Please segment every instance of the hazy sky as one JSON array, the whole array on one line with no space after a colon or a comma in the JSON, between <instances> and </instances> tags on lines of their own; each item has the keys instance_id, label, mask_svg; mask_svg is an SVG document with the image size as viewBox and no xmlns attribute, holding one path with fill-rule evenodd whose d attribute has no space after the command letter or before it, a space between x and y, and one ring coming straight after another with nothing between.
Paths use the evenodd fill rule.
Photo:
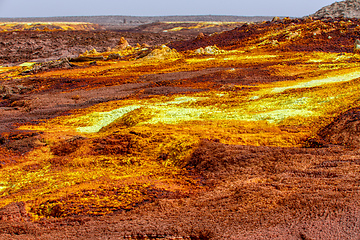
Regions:
<instances>
[{"instance_id":1,"label":"hazy sky","mask_svg":"<svg viewBox=\"0 0 360 240\"><path fill-rule=\"evenodd\" d=\"M299 17L311 14L324 6L335 2L335 0L178 0L174 1L158 0L94 0L0 0L0 17L33 17L56 16L83 16L106 15L122 15L145 16L180 15L228 15L251 16L290 16Z\"/></svg>"}]
</instances>

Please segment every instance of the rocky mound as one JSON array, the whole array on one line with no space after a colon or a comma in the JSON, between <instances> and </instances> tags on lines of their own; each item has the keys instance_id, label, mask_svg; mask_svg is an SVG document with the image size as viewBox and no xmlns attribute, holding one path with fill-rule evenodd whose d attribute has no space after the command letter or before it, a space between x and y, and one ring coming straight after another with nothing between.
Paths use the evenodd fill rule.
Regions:
<instances>
[{"instance_id":1,"label":"rocky mound","mask_svg":"<svg viewBox=\"0 0 360 240\"><path fill-rule=\"evenodd\" d=\"M32 74L40 72L45 71L52 69L70 68L73 66L69 61L69 59L65 58L55 61L51 61L42 63L37 63L33 65L31 69L27 70L22 73L23 75L28 74Z\"/></svg>"},{"instance_id":2,"label":"rocky mound","mask_svg":"<svg viewBox=\"0 0 360 240\"><path fill-rule=\"evenodd\" d=\"M221 50L215 45L213 46L208 46L204 48L202 48L202 47L195 50L196 55L197 54L206 55L215 55L221 53Z\"/></svg>"},{"instance_id":3,"label":"rocky mound","mask_svg":"<svg viewBox=\"0 0 360 240\"><path fill-rule=\"evenodd\" d=\"M148 55L143 58L145 59L158 61L156 60L167 60L180 58L180 54L174 49L172 49L165 45L161 45L160 47L155 49L148 54Z\"/></svg>"},{"instance_id":4,"label":"rocky mound","mask_svg":"<svg viewBox=\"0 0 360 240\"><path fill-rule=\"evenodd\" d=\"M130 47L130 46L127 40L123 37L122 36L119 42L115 48L112 50L116 51L120 51L124 50L128 47Z\"/></svg>"},{"instance_id":5,"label":"rocky mound","mask_svg":"<svg viewBox=\"0 0 360 240\"><path fill-rule=\"evenodd\" d=\"M328 143L338 145L342 145L347 147L356 148L360 147L360 108L353 108L340 115L331 123L325 127L320 131L318 135L324 140Z\"/></svg>"},{"instance_id":6,"label":"rocky mound","mask_svg":"<svg viewBox=\"0 0 360 240\"><path fill-rule=\"evenodd\" d=\"M347 0L340 2L336 2L330 5L324 7L319 10L314 14L311 16L322 18L337 18L341 17L348 18L360 18L360 0Z\"/></svg>"}]
</instances>

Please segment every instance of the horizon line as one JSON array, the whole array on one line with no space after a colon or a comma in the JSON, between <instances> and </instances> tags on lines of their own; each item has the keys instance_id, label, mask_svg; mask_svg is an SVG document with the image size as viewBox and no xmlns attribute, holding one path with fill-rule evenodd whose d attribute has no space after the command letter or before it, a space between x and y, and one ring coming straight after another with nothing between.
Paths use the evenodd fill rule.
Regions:
<instances>
[{"instance_id":1,"label":"horizon line","mask_svg":"<svg viewBox=\"0 0 360 240\"><path fill-rule=\"evenodd\" d=\"M299 17L292 16L288 16L268 15L225 15L207 14L202 14L198 15L150 15L146 16L138 15L81 15L61 16L42 16L22 17L0 17L0 19L7 18L52 18L71 17L150 17L148 18L155 17L184 17L203 16L217 16L222 17L220 16L229 17L284 17L299 18Z\"/></svg>"}]
</instances>

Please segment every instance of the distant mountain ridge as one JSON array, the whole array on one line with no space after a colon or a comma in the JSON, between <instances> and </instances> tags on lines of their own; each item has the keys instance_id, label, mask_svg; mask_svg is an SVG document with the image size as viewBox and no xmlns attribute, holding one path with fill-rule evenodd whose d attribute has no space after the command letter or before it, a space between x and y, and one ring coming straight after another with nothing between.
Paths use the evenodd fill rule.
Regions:
<instances>
[{"instance_id":1,"label":"distant mountain ridge","mask_svg":"<svg viewBox=\"0 0 360 240\"><path fill-rule=\"evenodd\" d=\"M271 20L274 16L249 16L207 15L193 15L191 16L76 16L54 17L42 17L20 18L0 18L0 22L85 22L97 24L104 26L108 28L125 28L131 26L135 26L157 22L224 22L259 22Z\"/></svg>"},{"instance_id":2,"label":"distant mountain ridge","mask_svg":"<svg viewBox=\"0 0 360 240\"><path fill-rule=\"evenodd\" d=\"M193 15L185 16L187 15L165 16L130 16L112 15L107 16L70 16L48 17L39 17L17 18L0 18L0 22L12 21L19 22L31 22L35 21L44 22L42 21L49 22L53 21L60 22L80 22L103 23L112 23L117 22L124 23L140 23L162 21L213 21L232 22L253 21L257 21L270 20L275 16L241 16L219 15Z\"/></svg>"},{"instance_id":3,"label":"distant mountain ridge","mask_svg":"<svg viewBox=\"0 0 360 240\"><path fill-rule=\"evenodd\" d=\"M321 18L336 18L340 17L349 18L360 18L360 0L344 0L346 1L336 2L330 5L326 6L322 8L312 15L310 16Z\"/></svg>"}]
</instances>

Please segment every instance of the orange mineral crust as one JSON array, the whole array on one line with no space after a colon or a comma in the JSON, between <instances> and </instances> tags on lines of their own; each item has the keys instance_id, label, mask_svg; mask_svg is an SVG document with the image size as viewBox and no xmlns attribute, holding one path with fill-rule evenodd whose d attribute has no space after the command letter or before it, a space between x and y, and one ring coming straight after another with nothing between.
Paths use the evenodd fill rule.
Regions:
<instances>
[{"instance_id":1,"label":"orange mineral crust","mask_svg":"<svg viewBox=\"0 0 360 240\"><path fill-rule=\"evenodd\" d=\"M92 48L73 56L33 61L29 58L20 64L3 59L0 72L0 239L20 235L38 238L58 239L82 233L80 239L101 239L101 233L112 239L253 239L260 235L266 239L292 239L330 239L353 235L358 231L359 168L360 80L360 59L355 42L358 37L359 19L292 19L286 18L255 24L243 24L229 31L193 36L188 40L165 41L157 44L140 41L136 44L127 40L126 34L116 33L118 37L109 48L100 50ZM171 22L171 29L164 23L167 38L191 30L222 25L206 23L187 25ZM81 36L100 37L93 32L81 32ZM113 32L102 31L102 37L115 36ZM0 37L7 38L9 33L3 32ZM342 230L350 223L354 223L346 230ZM26 32L19 31L22 39Z\"/></svg>"}]
</instances>

